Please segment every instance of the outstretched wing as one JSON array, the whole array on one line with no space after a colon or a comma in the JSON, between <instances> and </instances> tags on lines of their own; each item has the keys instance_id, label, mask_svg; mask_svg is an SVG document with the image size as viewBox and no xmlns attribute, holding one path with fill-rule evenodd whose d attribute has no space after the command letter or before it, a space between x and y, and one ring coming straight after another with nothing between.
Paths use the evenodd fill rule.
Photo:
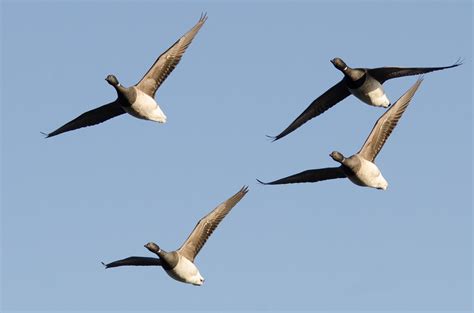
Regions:
<instances>
[{"instance_id":1,"label":"outstretched wing","mask_svg":"<svg viewBox=\"0 0 474 313\"><path fill-rule=\"evenodd\" d=\"M195 258L209 237L223 219L230 211L245 195L248 191L248 187L244 186L240 191L219 205L211 212L199 221L192 232L184 243L177 251L192 262L193 262Z\"/></svg>"},{"instance_id":2,"label":"outstretched wing","mask_svg":"<svg viewBox=\"0 0 474 313\"><path fill-rule=\"evenodd\" d=\"M415 68L393 67L384 67L378 68L368 69L369 74L376 79L381 83L383 83L388 80L391 79L405 76L418 75L431 72L445 69L452 68L462 65L462 59L458 59L453 65L442 67L419 67Z\"/></svg>"},{"instance_id":3,"label":"outstretched wing","mask_svg":"<svg viewBox=\"0 0 474 313\"><path fill-rule=\"evenodd\" d=\"M46 134L46 138L52 137L62 133L84 127L91 126L101 123L107 120L117 116L125 113L125 112L118 102L118 100L107 104L97 108L84 113L52 132L48 134Z\"/></svg>"},{"instance_id":4,"label":"outstretched wing","mask_svg":"<svg viewBox=\"0 0 474 313\"><path fill-rule=\"evenodd\" d=\"M109 268L123 266L161 266L162 264L160 258L144 257L133 256L123 259L119 260L106 264L102 262L102 264L106 267L104 268Z\"/></svg>"},{"instance_id":5,"label":"outstretched wing","mask_svg":"<svg viewBox=\"0 0 474 313\"><path fill-rule=\"evenodd\" d=\"M321 114L345 98L350 95L350 91L346 88L345 83L342 79L341 81L332 87L323 94L313 101L305 111L301 114L283 131L278 135L274 137L270 137L275 141L287 135L295 130L311 119Z\"/></svg>"},{"instance_id":6,"label":"outstretched wing","mask_svg":"<svg viewBox=\"0 0 474 313\"><path fill-rule=\"evenodd\" d=\"M156 91L163 82L174 69L180 61L186 50L200 29L207 19L206 14L202 14L196 25L170 47L164 53L160 55L152 66L140 81L135 86L153 98Z\"/></svg>"},{"instance_id":7,"label":"outstretched wing","mask_svg":"<svg viewBox=\"0 0 474 313\"><path fill-rule=\"evenodd\" d=\"M330 168L314 169L304 171L287 177L270 182L266 183L261 181L257 179L258 182L265 185L291 184L294 183L309 183L338 178L343 178L348 177L344 173L341 167L334 167Z\"/></svg>"},{"instance_id":8,"label":"outstretched wing","mask_svg":"<svg viewBox=\"0 0 474 313\"><path fill-rule=\"evenodd\" d=\"M376 157L397 124L410 102L415 93L423 80L424 79L420 77L411 88L396 101L395 104L380 117L375 124L372 130L362 147L358 153L360 155L367 160L373 162Z\"/></svg>"}]
</instances>

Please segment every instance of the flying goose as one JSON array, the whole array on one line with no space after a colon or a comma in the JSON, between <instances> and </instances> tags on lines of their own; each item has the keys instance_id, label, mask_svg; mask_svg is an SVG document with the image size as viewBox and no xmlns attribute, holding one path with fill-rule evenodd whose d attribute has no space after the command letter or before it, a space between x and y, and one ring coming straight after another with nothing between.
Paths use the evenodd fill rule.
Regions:
<instances>
[{"instance_id":1,"label":"flying goose","mask_svg":"<svg viewBox=\"0 0 474 313\"><path fill-rule=\"evenodd\" d=\"M107 268L123 266L162 266L169 276L178 281L195 285L202 285L204 280L194 262L195 258L209 237L223 219L230 211L245 195L248 191L248 187L244 186L234 195L219 205L211 212L200 220L184 243L178 250L169 252L163 250L155 242L150 242L145 245L147 249L158 256L157 258L132 256L124 259L115 261L107 264L101 263Z\"/></svg>"},{"instance_id":2,"label":"flying goose","mask_svg":"<svg viewBox=\"0 0 474 313\"><path fill-rule=\"evenodd\" d=\"M315 182L338 178L348 178L356 185L386 190L388 185L374 161L380 151L401 117L424 78L419 78L415 84L388 110L378 119L368 137L359 152L346 159L341 152L333 151L330 155L335 161L341 164L339 167L335 167L309 170L274 181L267 183L258 180L261 184L270 185Z\"/></svg>"},{"instance_id":3,"label":"flying goose","mask_svg":"<svg viewBox=\"0 0 474 313\"><path fill-rule=\"evenodd\" d=\"M391 104L386 95L382 85L386 81L397 77L416 75L456 67L462 64L461 59L452 65L443 67L424 67L414 68L392 67L368 68L350 68L341 58L335 58L330 61L336 68L344 74L343 79L312 102L307 109L294 120L286 129L276 136L268 136L275 141L287 135L295 130L311 119L316 117L347 97L352 94L367 104L386 108Z\"/></svg>"},{"instance_id":4,"label":"flying goose","mask_svg":"<svg viewBox=\"0 0 474 313\"><path fill-rule=\"evenodd\" d=\"M129 87L122 86L114 75L108 75L105 80L115 88L118 96L116 100L95 109L86 112L52 132L44 135L48 138L69 131L88 126L95 125L122 114L127 113L137 118L162 123L166 123L166 117L160 107L154 99L157 90L177 65L188 47L200 29L207 19L206 14L203 14L195 26L179 39L169 48L164 53L160 55L152 66L139 82L133 86Z\"/></svg>"}]
</instances>

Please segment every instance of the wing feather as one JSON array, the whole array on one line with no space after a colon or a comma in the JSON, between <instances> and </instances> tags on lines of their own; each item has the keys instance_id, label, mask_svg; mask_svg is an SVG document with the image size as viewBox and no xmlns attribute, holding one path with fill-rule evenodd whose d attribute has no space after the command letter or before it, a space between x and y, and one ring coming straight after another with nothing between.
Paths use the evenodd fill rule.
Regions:
<instances>
[{"instance_id":1,"label":"wing feather","mask_svg":"<svg viewBox=\"0 0 474 313\"><path fill-rule=\"evenodd\" d=\"M144 257L132 256L127 258L119 260L106 264L102 262L102 263L105 267L106 268L110 268L122 266L161 266L162 264L160 259L158 258L148 257Z\"/></svg>"},{"instance_id":2,"label":"wing feather","mask_svg":"<svg viewBox=\"0 0 474 313\"><path fill-rule=\"evenodd\" d=\"M52 137L60 134L66 132L78 129L83 127L92 126L103 122L107 120L117 116L125 113L125 112L117 100L92 110L86 112L52 132L48 134L46 134L46 138Z\"/></svg>"},{"instance_id":3,"label":"wing feather","mask_svg":"<svg viewBox=\"0 0 474 313\"><path fill-rule=\"evenodd\" d=\"M266 183L261 181L257 179L258 182L265 185L291 184L294 183L309 183L338 178L343 178L348 177L344 173L341 167L334 167L330 168L313 169L304 171L290 176Z\"/></svg>"},{"instance_id":4,"label":"wing feather","mask_svg":"<svg viewBox=\"0 0 474 313\"><path fill-rule=\"evenodd\" d=\"M152 66L139 82L135 86L153 98L156 92L156 91L178 64L186 50L200 29L207 19L206 14L202 14L197 24L178 40L169 48L165 52L160 55Z\"/></svg>"},{"instance_id":5,"label":"wing feather","mask_svg":"<svg viewBox=\"0 0 474 313\"><path fill-rule=\"evenodd\" d=\"M187 239L177 251L188 259L193 262L195 258L207 240L223 219L238 202L245 196L248 191L248 187L246 185L234 195L219 205L211 212L201 219L197 224Z\"/></svg>"},{"instance_id":6,"label":"wing feather","mask_svg":"<svg viewBox=\"0 0 474 313\"><path fill-rule=\"evenodd\" d=\"M375 124L372 130L362 147L358 153L360 155L367 160L373 162L400 119L402 115L408 106L412 98L423 80L421 76L411 88L396 101L395 104L380 117Z\"/></svg>"},{"instance_id":7,"label":"wing feather","mask_svg":"<svg viewBox=\"0 0 474 313\"><path fill-rule=\"evenodd\" d=\"M296 118L286 129L276 136L271 138L275 141L287 135L295 130L311 119L316 117L324 112L345 98L350 95L350 91L346 87L345 83L342 79L341 81L329 89L310 104L305 111Z\"/></svg>"},{"instance_id":8,"label":"wing feather","mask_svg":"<svg viewBox=\"0 0 474 313\"><path fill-rule=\"evenodd\" d=\"M462 65L462 59L458 59L453 65L441 67L417 67L413 68L397 67L382 67L378 68L368 69L369 74L376 79L381 83L383 83L388 80L391 79L406 76L419 75L431 72L445 69L452 68Z\"/></svg>"}]
</instances>

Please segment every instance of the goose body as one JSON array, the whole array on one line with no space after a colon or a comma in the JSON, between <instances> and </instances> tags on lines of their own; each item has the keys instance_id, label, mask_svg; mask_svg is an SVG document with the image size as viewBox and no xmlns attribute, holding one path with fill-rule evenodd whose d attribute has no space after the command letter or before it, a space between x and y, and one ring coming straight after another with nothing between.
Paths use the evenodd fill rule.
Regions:
<instances>
[{"instance_id":1,"label":"goose body","mask_svg":"<svg viewBox=\"0 0 474 313\"><path fill-rule=\"evenodd\" d=\"M350 157L349 159L353 158L357 160L358 164L357 169L353 170L346 171L347 178L352 182L357 185L365 187L369 187L379 189L386 190L388 186L388 183L383 176L381 172L374 162L370 162L357 154Z\"/></svg>"},{"instance_id":2,"label":"goose body","mask_svg":"<svg viewBox=\"0 0 474 313\"><path fill-rule=\"evenodd\" d=\"M169 276L178 281L190 284L197 285L202 285L204 279L195 265L185 257L179 254L179 259L177 264L174 268L170 269L165 269L165 271Z\"/></svg>"},{"instance_id":3,"label":"goose body","mask_svg":"<svg viewBox=\"0 0 474 313\"><path fill-rule=\"evenodd\" d=\"M135 87L131 87L135 89L136 94L135 101L129 106L124 106L123 108L126 112L135 117L141 119L153 121L161 123L165 123L167 118L157 103L154 98L151 97L142 91Z\"/></svg>"},{"instance_id":4,"label":"goose body","mask_svg":"<svg viewBox=\"0 0 474 313\"><path fill-rule=\"evenodd\" d=\"M382 85L377 80L373 78L369 75L365 75L363 84L356 88L350 88L350 85L348 83L348 89L352 95L353 95L363 102L369 105L378 107L382 107L386 108L391 104L386 94Z\"/></svg>"}]
</instances>

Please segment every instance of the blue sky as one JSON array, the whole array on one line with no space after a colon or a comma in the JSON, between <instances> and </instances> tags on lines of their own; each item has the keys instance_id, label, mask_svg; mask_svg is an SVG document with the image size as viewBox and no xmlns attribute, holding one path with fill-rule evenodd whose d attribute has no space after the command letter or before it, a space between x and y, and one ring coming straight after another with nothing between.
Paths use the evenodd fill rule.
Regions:
<instances>
[{"instance_id":1,"label":"blue sky","mask_svg":"<svg viewBox=\"0 0 474 313\"><path fill-rule=\"evenodd\" d=\"M472 312L472 4L468 1L356 1L236 2L84 1L2 1L2 15L2 218L2 311L205 310L253 311L264 310L298 310L349 312L373 310L397 312L444 311ZM338 56L354 67L405 66L446 66L464 57L463 66L428 75L376 161L390 185L386 192L355 186L347 180L282 186L258 185L254 179L272 180L307 169L338 165L328 156L333 149L349 155L358 151L383 109L369 107L352 96L274 144L264 136L278 134L316 98L342 77L328 60ZM50 132L81 113L115 99L116 93L103 79L113 73L125 85L135 84L159 55L196 23L202 11L210 16L181 61L157 93L157 99L169 120L163 125L123 116L94 127L75 131L46 140L39 132ZM153 240L167 250L177 249L203 215L244 186L250 185L250 193L230 212L195 260L207 282L200 288L171 280L160 268L123 268L104 270L101 263L132 255L152 256L142 245ZM418 78L408 76L384 84L391 100L397 100Z\"/></svg>"}]
</instances>

